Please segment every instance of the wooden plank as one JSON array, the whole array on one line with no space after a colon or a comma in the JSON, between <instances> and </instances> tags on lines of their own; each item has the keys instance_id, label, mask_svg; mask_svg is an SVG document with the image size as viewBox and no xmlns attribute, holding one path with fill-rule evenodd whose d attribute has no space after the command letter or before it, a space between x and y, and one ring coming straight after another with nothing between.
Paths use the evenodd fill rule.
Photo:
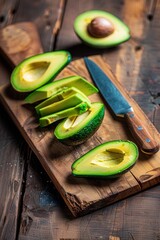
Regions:
<instances>
[{"instance_id":1,"label":"wooden plank","mask_svg":"<svg viewBox=\"0 0 160 240\"><path fill-rule=\"evenodd\" d=\"M65 2L65 0L53 0L55 1L50 0L44 1L45 0L40 0L36 2L29 1L27 0L22 0L24 1L20 1L19 7L14 19L14 22L21 22L29 20L30 21L36 24L42 44L44 52L45 51L52 51L53 49L54 44L56 40L56 36L59 29L56 27L61 24L61 14L63 14ZM26 11L26 9L28 10L30 11Z\"/></svg>"},{"instance_id":2,"label":"wooden plank","mask_svg":"<svg viewBox=\"0 0 160 240\"><path fill-rule=\"evenodd\" d=\"M38 32L36 27L33 23L29 22L22 22L24 23L19 23L13 24L1 29L0 32L0 37L1 41L0 42L0 46L1 54L3 54L7 59L13 67L19 64L22 60L26 58L42 52L42 47Z\"/></svg>"},{"instance_id":3,"label":"wooden plank","mask_svg":"<svg viewBox=\"0 0 160 240\"><path fill-rule=\"evenodd\" d=\"M12 130L13 135L8 132L8 126L12 126L10 122L9 124L9 120L4 113L0 115L4 118L1 124L2 138L1 143L4 149L2 152L4 156L0 156L0 167L1 165L0 171L1 193L1 201L4 206L0 208L1 221L0 222L0 238L5 239L16 239L18 231L19 223L18 221L19 213L21 210L21 206L20 202L23 192L23 184L24 172L26 167L26 163L21 160L26 159L29 155L30 150L25 142L23 141L21 136L13 131ZM10 64L14 66L20 62L23 59L29 56L42 52L42 47L38 35L36 27L31 23L21 23L17 24L10 25L0 30L0 40L1 54L6 57ZM1 84L5 82L6 79L10 77L9 74L5 77L5 72L3 67L3 73L4 79L1 80ZM7 131L5 132L4 119L7 127ZM18 136L16 141L14 136ZM5 111L2 108L1 111ZM30 49L30 44L32 46ZM12 127L14 130L14 125Z\"/></svg>"},{"instance_id":4,"label":"wooden plank","mask_svg":"<svg viewBox=\"0 0 160 240\"><path fill-rule=\"evenodd\" d=\"M19 230L23 195L25 191L25 186L28 186L28 179L30 179L30 173L31 167L29 161L32 157L31 150L24 141L15 128L14 123L12 127L11 121L6 114L5 116L4 110L1 105L2 115L0 124L1 134L0 141L2 146L4 146L0 160L0 177L1 181L0 188L1 202L0 213L1 217L0 224L0 238L4 239L17 239ZM59 1L39 1L37 5L33 0L29 2L24 0L22 1L12 0L14 1L2 1L0 4L0 28L5 27L16 22L26 22L30 21L38 27L38 31L41 36L41 40L46 51L51 50L55 40L53 32L54 25L56 24L56 20L58 16ZM9 82L11 70L10 66L6 64L3 58L1 58L1 76L0 82L1 84ZM21 54L22 60L28 56L21 52L16 53ZM2 37L0 40L0 45L2 42ZM33 45L30 45L30 49L32 49ZM34 54L39 53L39 51L34 53ZM33 32L31 32L29 38Z\"/></svg>"},{"instance_id":5,"label":"wooden plank","mask_svg":"<svg viewBox=\"0 0 160 240\"><path fill-rule=\"evenodd\" d=\"M115 139L132 139L131 134L126 131L122 122L115 119L107 108L106 113L102 126L94 136L82 146L76 147L68 147L61 144L53 137L53 129L40 129L37 124L36 119L31 108L25 107L23 100L14 98L7 86L1 90L1 99L3 103L13 119L15 123L30 146L37 156L41 163L65 201L71 211L75 216L92 211L140 191L141 187L137 181L130 172L118 179L114 180L101 180L77 179L71 175L71 165L74 160L86 152L102 142ZM92 57L104 70L112 79L134 107L135 112L141 116L144 124L150 128L155 139L159 140L159 134L151 123L134 101L128 95L123 88L118 82L110 70L110 69L103 61L100 57ZM58 77L73 75L74 74L82 75L91 81L87 71L84 66L83 60L78 60L71 63ZM145 163L144 155L140 155L138 166L141 170L139 178L146 173L146 169L142 168ZM151 157L150 160L153 163L159 164L159 153ZM98 94L91 98L92 101L103 101ZM154 182L158 184L158 179L154 177ZM148 179L149 185L152 179Z\"/></svg>"}]
</instances>

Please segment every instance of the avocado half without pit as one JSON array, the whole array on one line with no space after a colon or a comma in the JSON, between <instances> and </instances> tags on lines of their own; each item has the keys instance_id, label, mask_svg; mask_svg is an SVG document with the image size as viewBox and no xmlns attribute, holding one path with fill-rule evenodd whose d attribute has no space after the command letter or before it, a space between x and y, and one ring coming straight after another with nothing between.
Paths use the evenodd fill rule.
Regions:
<instances>
[{"instance_id":1,"label":"avocado half without pit","mask_svg":"<svg viewBox=\"0 0 160 240\"><path fill-rule=\"evenodd\" d=\"M118 177L120 176L134 166L138 158L139 153L138 152L138 148L136 144L130 141L124 140L113 140L115 141L106 142L102 144L101 144L88 152L78 159L72 164L72 172L74 176L81 177L105 177L109 178Z\"/></svg>"},{"instance_id":2,"label":"avocado half without pit","mask_svg":"<svg viewBox=\"0 0 160 240\"><path fill-rule=\"evenodd\" d=\"M26 59L17 65L14 69L11 75L11 84L14 89L19 92L30 92L38 88L55 78L58 73L68 64L69 64L71 60L71 56L69 52L67 51L62 50L60 51L48 52L40 54L35 55Z\"/></svg>"},{"instance_id":3,"label":"avocado half without pit","mask_svg":"<svg viewBox=\"0 0 160 240\"><path fill-rule=\"evenodd\" d=\"M89 10L91 11L84 12L77 16L74 22L74 30L78 37L85 43L90 46L100 48L111 47L116 46L126 41L130 38L130 32L128 26L124 23L118 18L110 13L104 11L98 10Z\"/></svg>"}]
</instances>

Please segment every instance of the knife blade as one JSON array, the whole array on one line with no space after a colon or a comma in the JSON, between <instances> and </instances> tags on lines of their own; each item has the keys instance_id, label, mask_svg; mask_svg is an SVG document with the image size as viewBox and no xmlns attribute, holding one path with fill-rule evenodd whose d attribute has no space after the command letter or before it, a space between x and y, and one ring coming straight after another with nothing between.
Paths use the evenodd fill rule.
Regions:
<instances>
[{"instance_id":1,"label":"knife blade","mask_svg":"<svg viewBox=\"0 0 160 240\"><path fill-rule=\"evenodd\" d=\"M147 154L152 154L156 153L159 149L159 144L153 137L149 131L149 129L144 126L139 117L135 113L131 105L117 88L110 78L109 78L97 64L90 59L86 57L84 57L84 61L87 68L94 82L97 86L100 92L107 103L116 115L120 115L124 116L125 119L132 134L140 148L142 152L146 153Z\"/></svg>"}]
</instances>

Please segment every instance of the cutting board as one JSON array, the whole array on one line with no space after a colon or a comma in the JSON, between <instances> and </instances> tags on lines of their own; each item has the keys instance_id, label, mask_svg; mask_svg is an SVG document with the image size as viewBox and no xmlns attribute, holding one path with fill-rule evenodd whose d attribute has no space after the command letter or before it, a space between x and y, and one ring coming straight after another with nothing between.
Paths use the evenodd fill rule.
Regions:
<instances>
[{"instance_id":1,"label":"cutting board","mask_svg":"<svg viewBox=\"0 0 160 240\"><path fill-rule=\"evenodd\" d=\"M0 88L0 99L5 108L28 144L36 155L42 165L66 203L71 212L75 216L79 216L93 211L139 192L152 186L160 182L160 152L150 156L140 152L138 160L136 164L131 170L120 177L115 179L98 179L76 178L71 173L71 165L75 160L96 146L107 141L119 139L127 139L135 142L123 118L115 117L109 108L106 104L105 115L102 125L94 135L87 141L83 144L78 146L66 146L56 140L53 134L56 124L43 128L39 127L36 114L33 106L24 103L24 96L15 92L11 87L9 83ZM140 117L143 123L151 132L155 140L159 142L160 136L158 132L141 109L131 97L120 83L113 73L110 67L103 60L101 56L89 57L98 64L111 79L122 93L128 100L133 107L135 111ZM73 61L58 75L55 81L63 77L74 75L79 75L86 78L88 81L92 82L84 63L83 59L78 59L80 60ZM99 92L89 97L92 102L97 101L104 102Z\"/></svg>"}]
</instances>

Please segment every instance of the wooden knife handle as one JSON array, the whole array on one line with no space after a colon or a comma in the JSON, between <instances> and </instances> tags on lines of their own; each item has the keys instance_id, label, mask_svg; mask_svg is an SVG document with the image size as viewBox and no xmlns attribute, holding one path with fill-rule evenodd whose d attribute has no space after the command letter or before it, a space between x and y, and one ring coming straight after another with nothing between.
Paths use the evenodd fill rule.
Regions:
<instances>
[{"instance_id":1,"label":"wooden knife handle","mask_svg":"<svg viewBox=\"0 0 160 240\"><path fill-rule=\"evenodd\" d=\"M153 138L149 132L149 130L145 127L143 126L143 122L139 120L141 119L133 113L135 112L130 112L126 114L125 113L125 118L127 122L132 134L140 148L142 152L144 152L147 154L152 154L156 153L159 149L159 143L155 140Z\"/></svg>"}]
</instances>

